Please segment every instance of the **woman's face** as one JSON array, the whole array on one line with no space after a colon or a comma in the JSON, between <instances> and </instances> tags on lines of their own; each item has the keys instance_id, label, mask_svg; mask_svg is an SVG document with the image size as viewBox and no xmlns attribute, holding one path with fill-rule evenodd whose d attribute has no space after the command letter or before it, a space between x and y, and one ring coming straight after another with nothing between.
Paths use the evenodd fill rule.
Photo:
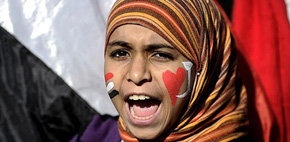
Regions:
<instances>
[{"instance_id":1,"label":"woman's face","mask_svg":"<svg viewBox=\"0 0 290 142\"><path fill-rule=\"evenodd\" d=\"M169 129L177 120L188 97L189 87L188 79L190 72L184 65L189 63L187 59L182 55L168 42L156 33L148 29L138 25L124 25L119 27L112 33L108 43L105 58L105 74L107 89L117 110L124 121L126 126L133 135L140 139L154 139L161 135L165 131Z\"/></svg>"}]
</instances>

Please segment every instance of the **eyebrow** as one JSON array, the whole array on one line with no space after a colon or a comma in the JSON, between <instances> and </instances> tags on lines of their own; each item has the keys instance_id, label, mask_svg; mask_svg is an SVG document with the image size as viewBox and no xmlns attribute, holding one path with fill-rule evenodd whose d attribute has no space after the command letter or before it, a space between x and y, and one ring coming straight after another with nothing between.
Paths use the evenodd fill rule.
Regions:
<instances>
[{"instance_id":1,"label":"eyebrow","mask_svg":"<svg viewBox=\"0 0 290 142\"><path fill-rule=\"evenodd\" d=\"M132 48L128 42L122 41L113 41L109 43L108 43L107 47L122 46L120 47L130 48L131 49Z\"/></svg>"},{"instance_id":2,"label":"eyebrow","mask_svg":"<svg viewBox=\"0 0 290 142\"><path fill-rule=\"evenodd\" d=\"M175 48L169 45L165 44L151 44L147 45L147 47L146 51L152 51L162 48L168 48L174 50L175 50Z\"/></svg>"}]
</instances>

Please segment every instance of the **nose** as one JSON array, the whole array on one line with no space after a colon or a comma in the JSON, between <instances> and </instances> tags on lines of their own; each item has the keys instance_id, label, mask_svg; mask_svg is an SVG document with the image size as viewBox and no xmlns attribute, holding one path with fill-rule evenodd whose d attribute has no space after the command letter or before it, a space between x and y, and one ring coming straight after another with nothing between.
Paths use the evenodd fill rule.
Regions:
<instances>
[{"instance_id":1,"label":"nose","mask_svg":"<svg viewBox=\"0 0 290 142\"><path fill-rule=\"evenodd\" d=\"M152 78L151 74L149 69L147 60L143 57L138 55L131 60L127 74L127 79L129 82L133 82L135 84L139 86L146 82L150 81Z\"/></svg>"}]
</instances>

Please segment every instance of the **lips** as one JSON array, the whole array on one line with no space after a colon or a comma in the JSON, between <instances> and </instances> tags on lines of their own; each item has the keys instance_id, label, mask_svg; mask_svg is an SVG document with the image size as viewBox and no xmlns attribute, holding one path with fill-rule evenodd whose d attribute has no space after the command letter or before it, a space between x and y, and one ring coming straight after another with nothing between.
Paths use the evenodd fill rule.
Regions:
<instances>
[{"instance_id":1,"label":"lips","mask_svg":"<svg viewBox=\"0 0 290 142\"><path fill-rule=\"evenodd\" d=\"M156 118L160 110L161 106L161 101L155 98L151 97L147 95L131 95L127 97L126 101L126 105L127 113L131 121L132 122L137 125L148 125L152 123Z\"/></svg>"}]
</instances>

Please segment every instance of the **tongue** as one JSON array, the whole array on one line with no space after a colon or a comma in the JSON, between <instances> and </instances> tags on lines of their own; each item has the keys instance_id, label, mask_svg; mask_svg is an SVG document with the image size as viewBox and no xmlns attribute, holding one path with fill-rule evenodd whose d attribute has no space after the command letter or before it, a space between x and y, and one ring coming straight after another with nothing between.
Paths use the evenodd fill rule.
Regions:
<instances>
[{"instance_id":1,"label":"tongue","mask_svg":"<svg viewBox=\"0 0 290 142\"><path fill-rule=\"evenodd\" d=\"M133 110L136 116L140 117L144 117L149 116L153 114L157 111L159 104L159 102L158 101L150 100L146 100L144 101L134 101L132 105L133 106Z\"/></svg>"}]
</instances>

